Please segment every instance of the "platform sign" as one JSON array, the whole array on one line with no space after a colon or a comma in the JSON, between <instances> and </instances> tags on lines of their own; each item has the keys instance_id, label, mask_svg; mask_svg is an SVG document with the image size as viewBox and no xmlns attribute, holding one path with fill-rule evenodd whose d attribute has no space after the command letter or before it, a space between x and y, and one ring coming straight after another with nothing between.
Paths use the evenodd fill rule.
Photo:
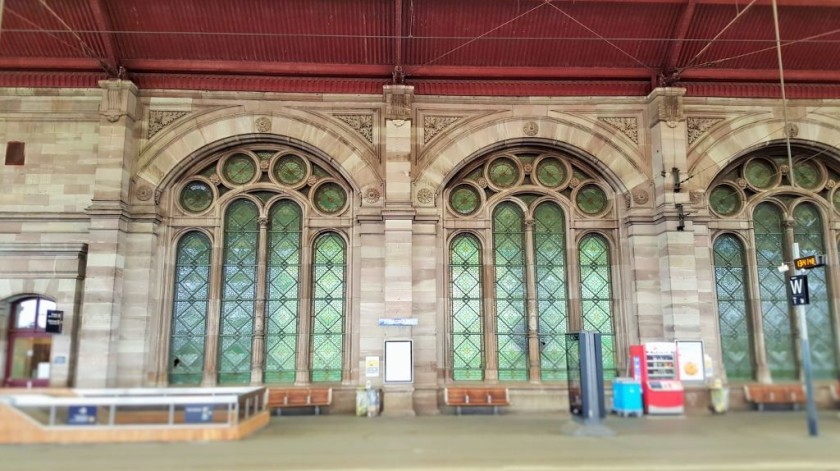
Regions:
<instances>
[{"instance_id":1,"label":"platform sign","mask_svg":"<svg viewBox=\"0 0 840 471\"><path fill-rule=\"evenodd\" d=\"M63 316L64 312L57 310L48 310L46 314L46 326L45 331L48 333L61 334L63 327Z\"/></svg>"},{"instance_id":2,"label":"platform sign","mask_svg":"<svg viewBox=\"0 0 840 471\"><path fill-rule=\"evenodd\" d=\"M812 255L810 256L794 259L794 265L797 270L817 268L825 265L824 256L822 255Z\"/></svg>"},{"instance_id":3,"label":"platform sign","mask_svg":"<svg viewBox=\"0 0 840 471\"><path fill-rule=\"evenodd\" d=\"M97 410L97 406L69 406L67 420L68 425L94 425L96 422Z\"/></svg>"},{"instance_id":4,"label":"platform sign","mask_svg":"<svg viewBox=\"0 0 840 471\"><path fill-rule=\"evenodd\" d=\"M789 282L791 293L791 303L793 306L804 305L809 305L809 293L808 288L807 275L795 275L790 277Z\"/></svg>"},{"instance_id":5,"label":"platform sign","mask_svg":"<svg viewBox=\"0 0 840 471\"><path fill-rule=\"evenodd\" d=\"M208 404L200 404L198 405L185 405L184 410L184 423L212 423L213 421L214 405Z\"/></svg>"}]
</instances>

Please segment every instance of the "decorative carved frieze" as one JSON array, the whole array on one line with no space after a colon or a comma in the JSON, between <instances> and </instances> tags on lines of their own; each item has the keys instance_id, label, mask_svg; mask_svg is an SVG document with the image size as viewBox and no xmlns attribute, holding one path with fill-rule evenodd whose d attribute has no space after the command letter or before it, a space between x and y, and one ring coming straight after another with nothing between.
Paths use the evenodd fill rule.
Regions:
<instances>
[{"instance_id":1,"label":"decorative carved frieze","mask_svg":"<svg viewBox=\"0 0 840 471\"><path fill-rule=\"evenodd\" d=\"M424 144L427 143L438 134L445 129L462 118L461 116L424 116Z\"/></svg>"},{"instance_id":2,"label":"decorative carved frieze","mask_svg":"<svg viewBox=\"0 0 840 471\"><path fill-rule=\"evenodd\" d=\"M152 137L170 124L189 113L188 111L167 111L151 110L149 113L147 132L147 139Z\"/></svg>"},{"instance_id":3,"label":"decorative carved frieze","mask_svg":"<svg viewBox=\"0 0 840 471\"><path fill-rule=\"evenodd\" d=\"M638 131L638 121L636 117L600 117L598 120L619 131L636 144L639 144Z\"/></svg>"},{"instance_id":4,"label":"decorative carved frieze","mask_svg":"<svg viewBox=\"0 0 840 471\"><path fill-rule=\"evenodd\" d=\"M722 121L723 121L723 118L689 118L686 119L687 125L687 140L689 145L691 145L701 136L713 127Z\"/></svg>"},{"instance_id":5,"label":"decorative carved frieze","mask_svg":"<svg viewBox=\"0 0 840 471\"><path fill-rule=\"evenodd\" d=\"M704 199L704 191L700 190L692 190L689 194L690 199L690 203L694 205L699 205L703 203Z\"/></svg>"},{"instance_id":6,"label":"decorative carved frieze","mask_svg":"<svg viewBox=\"0 0 840 471\"><path fill-rule=\"evenodd\" d=\"M364 137L369 143L373 143L373 114L336 114L334 116L349 126Z\"/></svg>"}]
</instances>

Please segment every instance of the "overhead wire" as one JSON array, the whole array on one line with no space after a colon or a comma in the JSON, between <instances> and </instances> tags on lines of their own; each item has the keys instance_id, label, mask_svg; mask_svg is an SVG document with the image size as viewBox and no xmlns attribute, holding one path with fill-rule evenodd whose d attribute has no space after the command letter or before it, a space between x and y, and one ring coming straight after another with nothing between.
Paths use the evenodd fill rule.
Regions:
<instances>
[{"instance_id":1,"label":"overhead wire","mask_svg":"<svg viewBox=\"0 0 840 471\"><path fill-rule=\"evenodd\" d=\"M109 64L85 42L81 36L73 30L71 26L68 24L48 5L46 0L38 0L42 7L44 8L63 26L68 30L78 42L82 51L89 57L96 59L100 65L109 76L116 76L116 70Z\"/></svg>"},{"instance_id":2,"label":"overhead wire","mask_svg":"<svg viewBox=\"0 0 840 471\"><path fill-rule=\"evenodd\" d=\"M684 67L680 68L680 72L692 67L692 63L696 60L711 47L716 40L721 36L745 14L749 11L751 7L755 4L757 0L753 0L743 10L739 11L733 19L713 38L709 41L707 45L700 50L693 58L688 61Z\"/></svg>"}]
</instances>

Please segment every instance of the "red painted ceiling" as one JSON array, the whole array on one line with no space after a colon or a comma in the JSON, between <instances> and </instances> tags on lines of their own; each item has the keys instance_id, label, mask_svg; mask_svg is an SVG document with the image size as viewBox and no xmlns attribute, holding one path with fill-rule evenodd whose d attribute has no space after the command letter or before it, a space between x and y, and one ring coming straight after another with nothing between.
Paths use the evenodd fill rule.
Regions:
<instances>
[{"instance_id":1,"label":"red painted ceiling","mask_svg":"<svg viewBox=\"0 0 840 471\"><path fill-rule=\"evenodd\" d=\"M401 66L403 83L415 85L418 94L579 96L592 95L646 95L656 84L673 84L687 88L689 95L772 97L779 96L779 75L771 0L208 0L5 0L0 33L0 86L72 87L95 86L97 80L122 74L146 89L157 88L345 93L381 93L381 85L394 81L394 67ZM840 0L777 0L785 75L791 97L840 98Z\"/></svg>"}]
</instances>

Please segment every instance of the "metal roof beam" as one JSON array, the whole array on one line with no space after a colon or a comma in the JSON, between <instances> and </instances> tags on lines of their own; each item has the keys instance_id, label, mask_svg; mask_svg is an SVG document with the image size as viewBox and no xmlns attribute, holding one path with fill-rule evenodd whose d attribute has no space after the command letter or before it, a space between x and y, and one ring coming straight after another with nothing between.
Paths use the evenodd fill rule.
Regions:
<instances>
[{"instance_id":1,"label":"metal roof beam","mask_svg":"<svg viewBox=\"0 0 840 471\"><path fill-rule=\"evenodd\" d=\"M683 6L677 26L673 36L674 40L669 48L664 62L663 71L668 72L675 70L677 67L681 51L695 12L697 0L688 0L688 2Z\"/></svg>"},{"instance_id":2,"label":"metal roof beam","mask_svg":"<svg viewBox=\"0 0 840 471\"><path fill-rule=\"evenodd\" d=\"M112 68L116 71L120 64L119 59L119 46L115 43L112 32L113 30L111 20L103 0L89 0L88 3L95 21L97 28L100 32L99 34L104 46L106 55L105 59Z\"/></svg>"}]
</instances>

